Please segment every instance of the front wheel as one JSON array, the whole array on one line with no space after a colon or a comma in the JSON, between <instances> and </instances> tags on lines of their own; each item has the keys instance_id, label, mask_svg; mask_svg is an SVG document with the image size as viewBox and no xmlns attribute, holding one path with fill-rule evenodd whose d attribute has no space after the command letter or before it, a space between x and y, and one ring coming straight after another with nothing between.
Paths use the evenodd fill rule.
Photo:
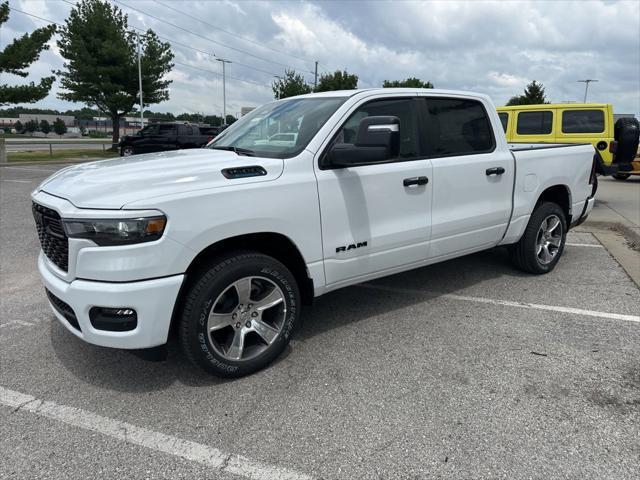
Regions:
<instances>
[{"instance_id":1,"label":"front wheel","mask_svg":"<svg viewBox=\"0 0 640 480\"><path fill-rule=\"evenodd\" d=\"M130 156L135 154L135 151L133 147L131 146L125 146L121 148L121 153L120 151L121 156Z\"/></svg>"},{"instance_id":2,"label":"front wheel","mask_svg":"<svg viewBox=\"0 0 640 480\"><path fill-rule=\"evenodd\" d=\"M524 271L535 274L543 274L552 271L559 260L565 245L567 230L567 224L564 211L556 203L546 202L539 205L534 211L522 237L519 242L511 247L511 256L515 266Z\"/></svg>"},{"instance_id":3,"label":"front wheel","mask_svg":"<svg viewBox=\"0 0 640 480\"><path fill-rule=\"evenodd\" d=\"M263 368L280 355L289 342L300 313L300 294L295 278L285 266L274 258L255 252L238 252L220 257L212 263L210 268L202 272L186 294L180 327L180 337L183 350L191 361L210 373L225 377L239 377Z\"/></svg>"},{"instance_id":4,"label":"front wheel","mask_svg":"<svg viewBox=\"0 0 640 480\"><path fill-rule=\"evenodd\" d=\"M630 176L630 174L621 173L617 173L613 175L613 178L619 180L627 180Z\"/></svg>"}]
</instances>

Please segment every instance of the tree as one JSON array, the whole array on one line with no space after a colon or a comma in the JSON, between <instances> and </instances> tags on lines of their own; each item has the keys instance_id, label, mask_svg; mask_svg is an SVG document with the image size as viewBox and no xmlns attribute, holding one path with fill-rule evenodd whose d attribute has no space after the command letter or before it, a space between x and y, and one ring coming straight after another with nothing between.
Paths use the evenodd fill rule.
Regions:
<instances>
[{"instance_id":1,"label":"tree","mask_svg":"<svg viewBox=\"0 0 640 480\"><path fill-rule=\"evenodd\" d=\"M434 88L434 85L429 81L424 82L416 77L410 77L404 80L394 80L392 81L388 80L384 80L383 84L383 88L398 88L402 87L409 88Z\"/></svg>"},{"instance_id":2,"label":"tree","mask_svg":"<svg viewBox=\"0 0 640 480\"><path fill-rule=\"evenodd\" d=\"M102 111L111 118L113 127L112 142L118 143L120 118L133 110L134 105L139 104L137 53L136 38L129 30L127 17L119 8L101 0L83 0L72 9L60 32L60 37L57 43L62 57L66 60L63 71L56 72L61 76L61 85L64 90L58 95L61 99L76 102L83 102ZM142 53L141 67L144 105L163 102L169 98L168 87L172 81L165 78L172 68L173 54L168 43L161 42L153 31L149 29L140 38Z\"/></svg>"},{"instance_id":3,"label":"tree","mask_svg":"<svg viewBox=\"0 0 640 480\"><path fill-rule=\"evenodd\" d=\"M306 84L303 75L295 73L295 70L286 70L284 77L278 77L278 79L272 83L272 89L276 99L281 99L304 94L311 93L311 87Z\"/></svg>"},{"instance_id":4,"label":"tree","mask_svg":"<svg viewBox=\"0 0 640 480\"><path fill-rule=\"evenodd\" d=\"M67 128L64 122L60 118L56 118L56 119L53 124L53 129L56 134L60 136L67 132Z\"/></svg>"},{"instance_id":5,"label":"tree","mask_svg":"<svg viewBox=\"0 0 640 480\"><path fill-rule=\"evenodd\" d=\"M0 52L0 78L5 74L11 74L22 77L28 77L27 68L33 63L38 60L41 52L49 48L47 43L56 30L56 25L50 25L34 30L31 34L27 33L15 39ZM55 77L51 76L40 79L38 84L32 81L25 85L12 85L0 84L0 105L22 103L35 103L48 95ZM7 0L0 5L0 27L9 19L9 6Z\"/></svg>"},{"instance_id":6,"label":"tree","mask_svg":"<svg viewBox=\"0 0 640 480\"><path fill-rule=\"evenodd\" d=\"M28 120L24 125L24 131L32 136L34 132L38 131L38 123L34 120Z\"/></svg>"},{"instance_id":7,"label":"tree","mask_svg":"<svg viewBox=\"0 0 640 480\"><path fill-rule=\"evenodd\" d=\"M349 74L346 70L342 71L337 70L333 73L323 74L320 77L315 91L318 92L355 89L357 88L358 80L358 76L354 74Z\"/></svg>"},{"instance_id":8,"label":"tree","mask_svg":"<svg viewBox=\"0 0 640 480\"><path fill-rule=\"evenodd\" d=\"M13 126L15 129L17 133L21 133L24 131L24 127L22 123L19 120L15 122L15 123Z\"/></svg>"},{"instance_id":9,"label":"tree","mask_svg":"<svg viewBox=\"0 0 640 480\"><path fill-rule=\"evenodd\" d=\"M40 123L40 131L45 134L46 137L51 131L51 126L47 120L43 119Z\"/></svg>"},{"instance_id":10,"label":"tree","mask_svg":"<svg viewBox=\"0 0 640 480\"><path fill-rule=\"evenodd\" d=\"M543 85L536 82L536 80L534 80L527 85L524 91L524 94L512 97L510 99L507 103L507 106L518 105L543 104L548 102L545 95L545 89Z\"/></svg>"}]
</instances>

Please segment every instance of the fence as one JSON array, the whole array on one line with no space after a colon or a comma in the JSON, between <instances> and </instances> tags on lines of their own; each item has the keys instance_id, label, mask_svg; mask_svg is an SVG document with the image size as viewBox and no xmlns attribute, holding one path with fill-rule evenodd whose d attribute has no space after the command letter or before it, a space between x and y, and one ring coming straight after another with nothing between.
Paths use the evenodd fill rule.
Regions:
<instances>
[{"instance_id":1,"label":"fence","mask_svg":"<svg viewBox=\"0 0 640 480\"><path fill-rule=\"evenodd\" d=\"M83 156L90 156L91 152L95 152L99 156L104 156L113 146L116 151L118 146L110 141L90 140L70 140L58 139L44 140L39 138L29 139L10 139L0 138L0 163L4 163L9 160L11 156L17 156L24 157L30 154L34 155L35 159L43 159L42 157L54 158L54 152L59 152L67 150L72 154L82 150Z\"/></svg>"}]
</instances>

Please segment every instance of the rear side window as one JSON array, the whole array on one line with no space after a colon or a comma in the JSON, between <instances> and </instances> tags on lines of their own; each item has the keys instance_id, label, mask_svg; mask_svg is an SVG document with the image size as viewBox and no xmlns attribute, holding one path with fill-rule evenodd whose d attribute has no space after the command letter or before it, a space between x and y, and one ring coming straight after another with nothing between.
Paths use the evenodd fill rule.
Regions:
<instances>
[{"instance_id":1,"label":"rear side window","mask_svg":"<svg viewBox=\"0 0 640 480\"><path fill-rule=\"evenodd\" d=\"M562 113L562 133L602 133L605 129L605 118L603 110L567 110Z\"/></svg>"},{"instance_id":2,"label":"rear side window","mask_svg":"<svg viewBox=\"0 0 640 480\"><path fill-rule=\"evenodd\" d=\"M490 122L487 114L482 104L474 100L441 98L428 98L427 102L428 116L426 138L431 156L446 156L476 154L493 151L495 144Z\"/></svg>"},{"instance_id":3,"label":"rear side window","mask_svg":"<svg viewBox=\"0 0 640 480\"><path fill-rule=\"evenodd\" d=\"M506 134L508 123L508 114L503 112L498 114L502 125L503 130Z\"/></svg>"},{"instance_id":4,"label":"rear side window","mask_svg":"<svg viewBox=\"0 0 640 480\"><path fill-rule=\"evenodd\" d=\"M552 111L536 111L532 112L520 112L517 117L517 134L522 135L541 135L550 134L552 130L553 115Z\"/></svg>"}]
</instances>

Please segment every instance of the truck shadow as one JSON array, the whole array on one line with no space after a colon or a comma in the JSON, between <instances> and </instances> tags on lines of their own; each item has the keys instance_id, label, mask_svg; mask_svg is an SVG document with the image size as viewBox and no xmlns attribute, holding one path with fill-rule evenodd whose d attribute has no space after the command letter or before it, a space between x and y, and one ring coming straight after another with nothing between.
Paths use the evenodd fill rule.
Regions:
<instances>
[{"instance_id":1,"label":"truck shadow","mask_svg":"<svg viewBox=\"0 0 640 480\"><path fill-rule=\"evenodd\" d=\"M513 268L504 249L497 248L491 250L383 278L361 285L341 289L318 298L313 306L304 309L300 325L294 339L294 351L296 342L302 342L327 331L360 322L417 304L428 302L444 294L453 293L498 277L521 277L526 276ZM83 382L102 388L125 392L148 392L167 389L176 382L196 387L219 386L239 380L220 379L209 375L191 364L182 353L175 338L171 338L167 346L167 355L165 361L149 361L129 351L104 348L87 344L69 333L61 324L52 317L50 332L51 343L58 360L73 375ZM291 345L268 369L292 369L292 362L286 359L292 351Z\"/></svg>"}]
</instances>

